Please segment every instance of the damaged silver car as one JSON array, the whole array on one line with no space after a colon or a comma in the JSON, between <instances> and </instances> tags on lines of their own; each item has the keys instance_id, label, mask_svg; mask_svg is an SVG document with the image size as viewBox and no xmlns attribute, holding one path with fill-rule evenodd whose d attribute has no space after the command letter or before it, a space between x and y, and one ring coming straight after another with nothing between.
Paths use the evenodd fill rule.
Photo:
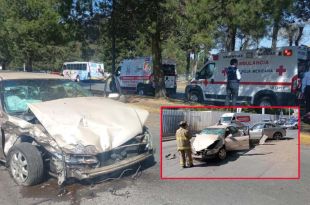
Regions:
<instances>
[{"instance_id":1,"label":"damaged silver car","mask_svg":"<svg viewBox=\"0 0 310 205\"><path fill-rule=\"evenodd\" d=\"M284 127L280 127L280 126L273 123L268 123L262 122L260 123L255 124L250 128L249 132L251 137L251 140L260 140L265 134L267 137L267 139L272 139L279 140L286 136L286 130Z\"/></svg>"},{"instance_id":2,"label":"damaged silver car","mask_svg":"<svg viewBox=\"0 0 310 205\"><path fill-rule=\"evenodd\" d=\"M0 143L0 160L5 162L14 180L20 185L29 186L42 182L44 174L47 172L51 175L58 178L59 185L69 178L86 179L113 172L154 157L153 152L151 134L144 125L149 113L141 109L134 108L117 101L101 97L95 97L76 83L59 76L39 73L0 72L1 93L0 124L1 128Z\"/></svg>"},{"instance_id":3,"label":"damaged silver car","mask_svg":"<svg viewBox=\"0 0 310 205\"><path fill-rule=\"evenodd\" d=\"M192 145L193 155L194 158L204 160L211 158L217 158L220 160L224 160L227 155L227 151L245 150L249 149L249 135L247 135L245 131L239 130L236 126L230 125L216 125L203 129L198 135L197 133Z\"/></svg>"}]
</instances>

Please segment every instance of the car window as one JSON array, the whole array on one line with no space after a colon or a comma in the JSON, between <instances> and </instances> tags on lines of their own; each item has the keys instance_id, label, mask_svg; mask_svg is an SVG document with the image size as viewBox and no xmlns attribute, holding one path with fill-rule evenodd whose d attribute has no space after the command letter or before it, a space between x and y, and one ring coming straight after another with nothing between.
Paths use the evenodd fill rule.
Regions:
<instances>
[{"instance_id":1,"label":"car window","mask_svg":"<svg viewBox=\"0 0 310 205\"><path fill-rule=\"evenodd\" d=\"M225 129L221 128L207 128L203 130L202 129L201 134L219 135L224 135Z\"/></svg>"},{"instance_id":2,"label":"car window","mask_svg":"<svg viewBox=\"0 0 310 205\"><path fill-rule=\"evenodd\" d=\"M264 124L257 124L253 126L252 129L254 130L258 129L262 129L264 126Z\"/></svg>"},{"instance_id":3,"label":"car window","mask_svg":"<svg viewBox=\"0 0 310 205\"><path fill-rule=\"evenodd\" d=\"M28 111L28 104L31 103L54 100L56 99L74 97L82 97L91 96L91 93L80 86L76 83L68 80L56 79L35 79L31 80L7 80L3 81L3 86L2 90L3 96L3 105L6 112L10 114L18 113L22 113Z\"/></svg>"},{"instance_id":4,"label":"car window","mask_svg":"<svg viewBox=\"0 0 310 205\"><path fill-rule=\"evenodd\" d=\"M229 128L230 132L230 133L234 135L234 134L238 133L238 129L235 127L230 126Z\"/></svg>"},{"instance_id":5,"label":"car window","mask_svg":"<svg viewBox=\"0 0 310 205\"><path fill-rule=\"evenodd\" d=\"M267 123L269 124L265 124L265 126L263 127L268 128L272 128L276 126L272 124Z\"/></svg>"}]
</instances>

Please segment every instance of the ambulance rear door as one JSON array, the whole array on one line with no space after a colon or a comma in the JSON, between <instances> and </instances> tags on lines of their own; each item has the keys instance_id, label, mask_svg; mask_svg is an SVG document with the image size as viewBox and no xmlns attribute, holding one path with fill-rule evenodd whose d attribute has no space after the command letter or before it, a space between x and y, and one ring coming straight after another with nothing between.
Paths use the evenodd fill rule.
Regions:
<instances>
[{"instance_id":1,"label":"ambulance rear door","mask_svg":"<svg viewBox=\"0 0 310 205\"><path fill-rule=\"evenodd\" d=\"M120 83L121 87L126 88L131 90L135 90L139 82L143 82L144 76L144 58L135 58L137 59L132 59L124 60L122 64L121 63L120 76L119 74Z\"/></svg>"}]
</instances>

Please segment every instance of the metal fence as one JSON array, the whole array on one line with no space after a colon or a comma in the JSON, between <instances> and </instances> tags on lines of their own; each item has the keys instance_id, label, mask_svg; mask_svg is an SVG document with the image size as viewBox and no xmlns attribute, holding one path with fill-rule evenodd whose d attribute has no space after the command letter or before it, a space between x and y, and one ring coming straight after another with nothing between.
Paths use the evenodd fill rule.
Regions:
<instances>
[{"instance_id":1,"label":"metal fence","mask_svg":"<svg viewBox=\"0 0 310 205\"><path fill-rule=\"evenodd\" d=\"M185 120L189 123L189 128L194 134L209 126L216 124L219 120L222 114L227 113L223 111L194 111L186 109L185 110L169 109L164 109L162 117L162 135L164 138L174 136L176 131L179 127L178 125L180 121ZM265 115L259 114L249 113L251 116L251 123L246 125L250 126L265 119L273 121L280 117L276 115L264 114Z\"/></svg>"}]
</instances>

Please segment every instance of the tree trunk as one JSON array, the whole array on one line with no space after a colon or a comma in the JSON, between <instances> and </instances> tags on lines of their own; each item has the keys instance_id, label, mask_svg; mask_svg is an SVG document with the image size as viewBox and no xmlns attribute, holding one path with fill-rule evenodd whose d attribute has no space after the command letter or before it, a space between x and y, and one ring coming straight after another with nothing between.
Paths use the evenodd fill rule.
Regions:
<instances>
[{"instance_id":1,"label":"tree trunk","mask_svg":"<svg viewBox=\"0 0 310 205\"><path fill-rule=\"evenodd\" d=\"M275 20L273 28L272 37L272 49L276 49L277 44L277 40L279 28L279 21Z\"/></svg>"},{"instance_id":2,"label":"tree trunk","mask_svg":"<svg viewBox=\"0 0 310 205\"><path fill-rule=\"evenodd\" d=\"M115 0L113 0L112 3L111 21L111 42L112 46L111 44L112 50L112 63L111 61L112 65L111 64L112 68L112 75L116 74L115 73L115 69L116 65L115 67L116 57L116 34L115 29L116 31L115 26L115 8L116 8L115 4Z\"/></svg>"},{"instance_id":3,"label":"tree trunk","mask_svg":"<svg viewBox=\"0 0 310 205\"><path fill-rule=\"evenodd\" d=\"M4 62L1 63L2 70L6 70L6 63Z\"/></svg>"},{"instance_id":4,"label":"tree trunk","mask_svg":"<svg viewBox=\"0 0 310 205\"><path fill-rule=\"evenodd\" d=\"M298 46L299 45L299 41L300 41L303 34L304 27L299 27L299 30L298 35L295 41L295 46Z\"/></svg>"},{"instance_id":5,"label":"tree trunk","mask_svg":"<svg viewBox=\"0 0 310 205\"><path fill-rule=\"evenodd\" d=\"M32 72L33 70L32 65L33 67L32 63L33 64L32 58L30 55L27 60L26 67L26 71L28 72Z\"/></svg>"},{"instance_id":6,"label":"tree trunk","mask_svg":"<svg viewBox=\"0 0 310 205\"><path fill-rule=\"evenodd\" d=\"M232 26L231 25L228 29L228 33L226 43L226 51L234 51L235 49L236 34L237 30L236 27Z\"/></svg>"},{"instance_id":7,"label":"tree trunk","mask_svg":"<svg viewBox=\"0 0 310 205\"><path fill-rule=\"evenodd\" d=\"M188 81L189 80L190 66L190 57L191 51L189 50L187 50L187 54L186 69L186 80Z\"/></svg>"},{"instance_id":8,"label":"tree trunk","mask_svg":"<svg viewBox=\"0 0 310 205\"><path fill-rule=\"evenodd\" d=\"M293 44L293 38L290 34L289 36L289 46L292 46Z\"/></svg>"},{"instance_id":9,"label":"tree trunk","mask_svg":"<svg viewBox=\"0 0 310 205\"><path fill-rule=\"evenodd\" d=\"M157 14L156 15L156 24L155 33L152 34L152 52L153 70L154 74L155 92L155 97L159 98L164 97L166 97L166 93L164 79L163 72L161 68L161 50L160 45L161 41L160 36L160 23Z\"/></svg>"}]
</instances>

